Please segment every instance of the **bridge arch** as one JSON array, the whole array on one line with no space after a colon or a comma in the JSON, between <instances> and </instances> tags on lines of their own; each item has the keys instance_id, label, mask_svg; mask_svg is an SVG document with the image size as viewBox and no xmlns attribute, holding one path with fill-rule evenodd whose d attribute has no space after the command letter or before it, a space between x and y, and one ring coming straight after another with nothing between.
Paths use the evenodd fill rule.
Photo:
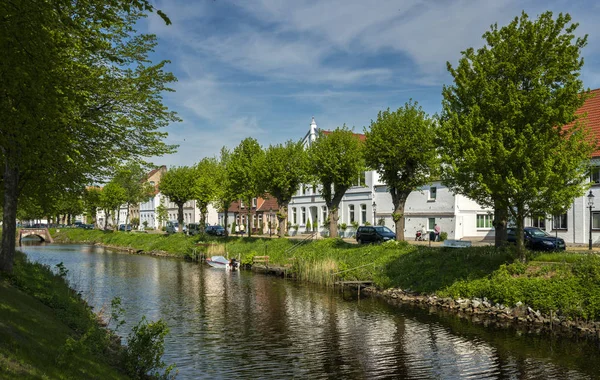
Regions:
<instances>
[{"instance_id":1,"label":"bridge arch","mask_svg":"<svg viewBox=\"0 0 600 380\"><path fill-rule=\"evenodd\" d=\"M53 243L53 240L47 228L22 228L19 232L18 241L20 246L23 238L29 236L38 236L41 240L49 243Z\"/></svg>"}]
</instances>

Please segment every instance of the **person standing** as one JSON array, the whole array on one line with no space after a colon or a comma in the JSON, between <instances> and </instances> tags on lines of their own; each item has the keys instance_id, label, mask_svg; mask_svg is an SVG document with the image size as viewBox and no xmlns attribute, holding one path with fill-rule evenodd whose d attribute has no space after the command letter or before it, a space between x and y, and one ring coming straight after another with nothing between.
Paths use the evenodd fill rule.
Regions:
<instances>
[{"instance_id":1,"label":"person standing","mask_svg":"<svg viewBox=\"0 0 600 380\"><path fill-rule=\"evenodd\" d=\"M435 236L435 241L439 241L441 229L439 225L435 224L434 228Z\"/></svg>"}]
</instances>

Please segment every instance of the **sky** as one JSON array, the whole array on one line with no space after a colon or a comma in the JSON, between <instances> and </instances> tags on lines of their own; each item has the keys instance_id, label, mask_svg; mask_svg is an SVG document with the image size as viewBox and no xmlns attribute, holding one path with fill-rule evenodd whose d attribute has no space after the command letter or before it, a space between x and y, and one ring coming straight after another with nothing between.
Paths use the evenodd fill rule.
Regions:
<instances>
[{"instance_id":1,"label":"sky","mask_svg":"<svg viewBox=\"0 0 600 380\"><path fill-rule=\"evenodd\" d=\"M152 14L139 25L139 32L157 34L158 44L152 57L155 62L162 60L172 61L167 67L179 80L171 86L176 92L164 94L164 103L184 121L166 127L169 136L165 142L180 145L177 153L153 159L154 164L172 166L193 165L205 157L217 156L222 146L232 149L247 137L254 137L263 147L305 137L313 116L321 129L331 130L345 124L359 134L376 118L379 111L387 109L396 110L412 98L430 115L441 112L441 86L453 84L445 63L456 65L462 51L470 47L479 48L485 43L481 36L494 24L506 25L524 11L533 19L545 11L569 13L577 24L576 36L588 35L588 43L582 52L585 62L581 75L585 88L600 88L600 31L597 27L600 2L588 0L567 1L465 0L153 0L153 5L167 14L173 24L167 26L160 17Z\"/></svg>"}]
</instances>

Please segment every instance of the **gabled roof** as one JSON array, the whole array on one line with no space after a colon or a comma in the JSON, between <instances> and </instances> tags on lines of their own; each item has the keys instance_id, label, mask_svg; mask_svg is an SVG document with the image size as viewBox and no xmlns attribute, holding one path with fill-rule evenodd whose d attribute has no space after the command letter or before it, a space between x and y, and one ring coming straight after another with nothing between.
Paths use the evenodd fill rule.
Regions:
<instances>
[{"instance_id":1,"label":"gabled roof","mask_svg":"<svg viewBox=\"0 0 600 380\"><path fill-rule=\"evenodd\" d=\"M594 138L600 141L600 89L590 90L590 96L586 100L583 106L575 112L577 115L581 115L586 114L580 120L584 121L590 130L593 138ZM596 151L592 153L592 157L595 158L600 157L600 146L598 146Z\"/></svg>"},{"instance_id":2,"label":"gabled roof","mask_svg":"<svg viewBox=\"0 0 600 380\"><path fill-rule=\"evenodd\" d=\"M258 211L263 212L267 212L271 210L276 211L280 208L279 207L276 199L269 195L264 197L264 201L257 210Z\"/></svg>"}]
</instances>

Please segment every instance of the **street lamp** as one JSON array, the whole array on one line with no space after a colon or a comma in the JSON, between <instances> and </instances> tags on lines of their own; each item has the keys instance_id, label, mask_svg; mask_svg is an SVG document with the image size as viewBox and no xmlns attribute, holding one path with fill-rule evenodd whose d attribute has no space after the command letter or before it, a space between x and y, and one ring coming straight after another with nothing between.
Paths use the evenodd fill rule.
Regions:
<instances>
[{"instance_id":1,"label":"street lamp","mask_svg":"<svg viewBox=\"0 0 600 380\"><path fill-rule=\"evenodd\" d=\"M594 194L593 196L592 191L591 189L589 193L587 196L588 200L589 214L589 221L590 219L589 226L589 250L592 250L592 209L594 206Z\"/></svg>"},{"instance_id":2,"label":"street lamp","mask_svg":"<svg viewBox=\"0 0 600 380\"><path fill-rule=\"evenodd\" d=\"M376 208L377 206L375 201L374 200L372 204L373 210L373 225L377 225L376 212Z\"/></svg>"}]
</instances>

